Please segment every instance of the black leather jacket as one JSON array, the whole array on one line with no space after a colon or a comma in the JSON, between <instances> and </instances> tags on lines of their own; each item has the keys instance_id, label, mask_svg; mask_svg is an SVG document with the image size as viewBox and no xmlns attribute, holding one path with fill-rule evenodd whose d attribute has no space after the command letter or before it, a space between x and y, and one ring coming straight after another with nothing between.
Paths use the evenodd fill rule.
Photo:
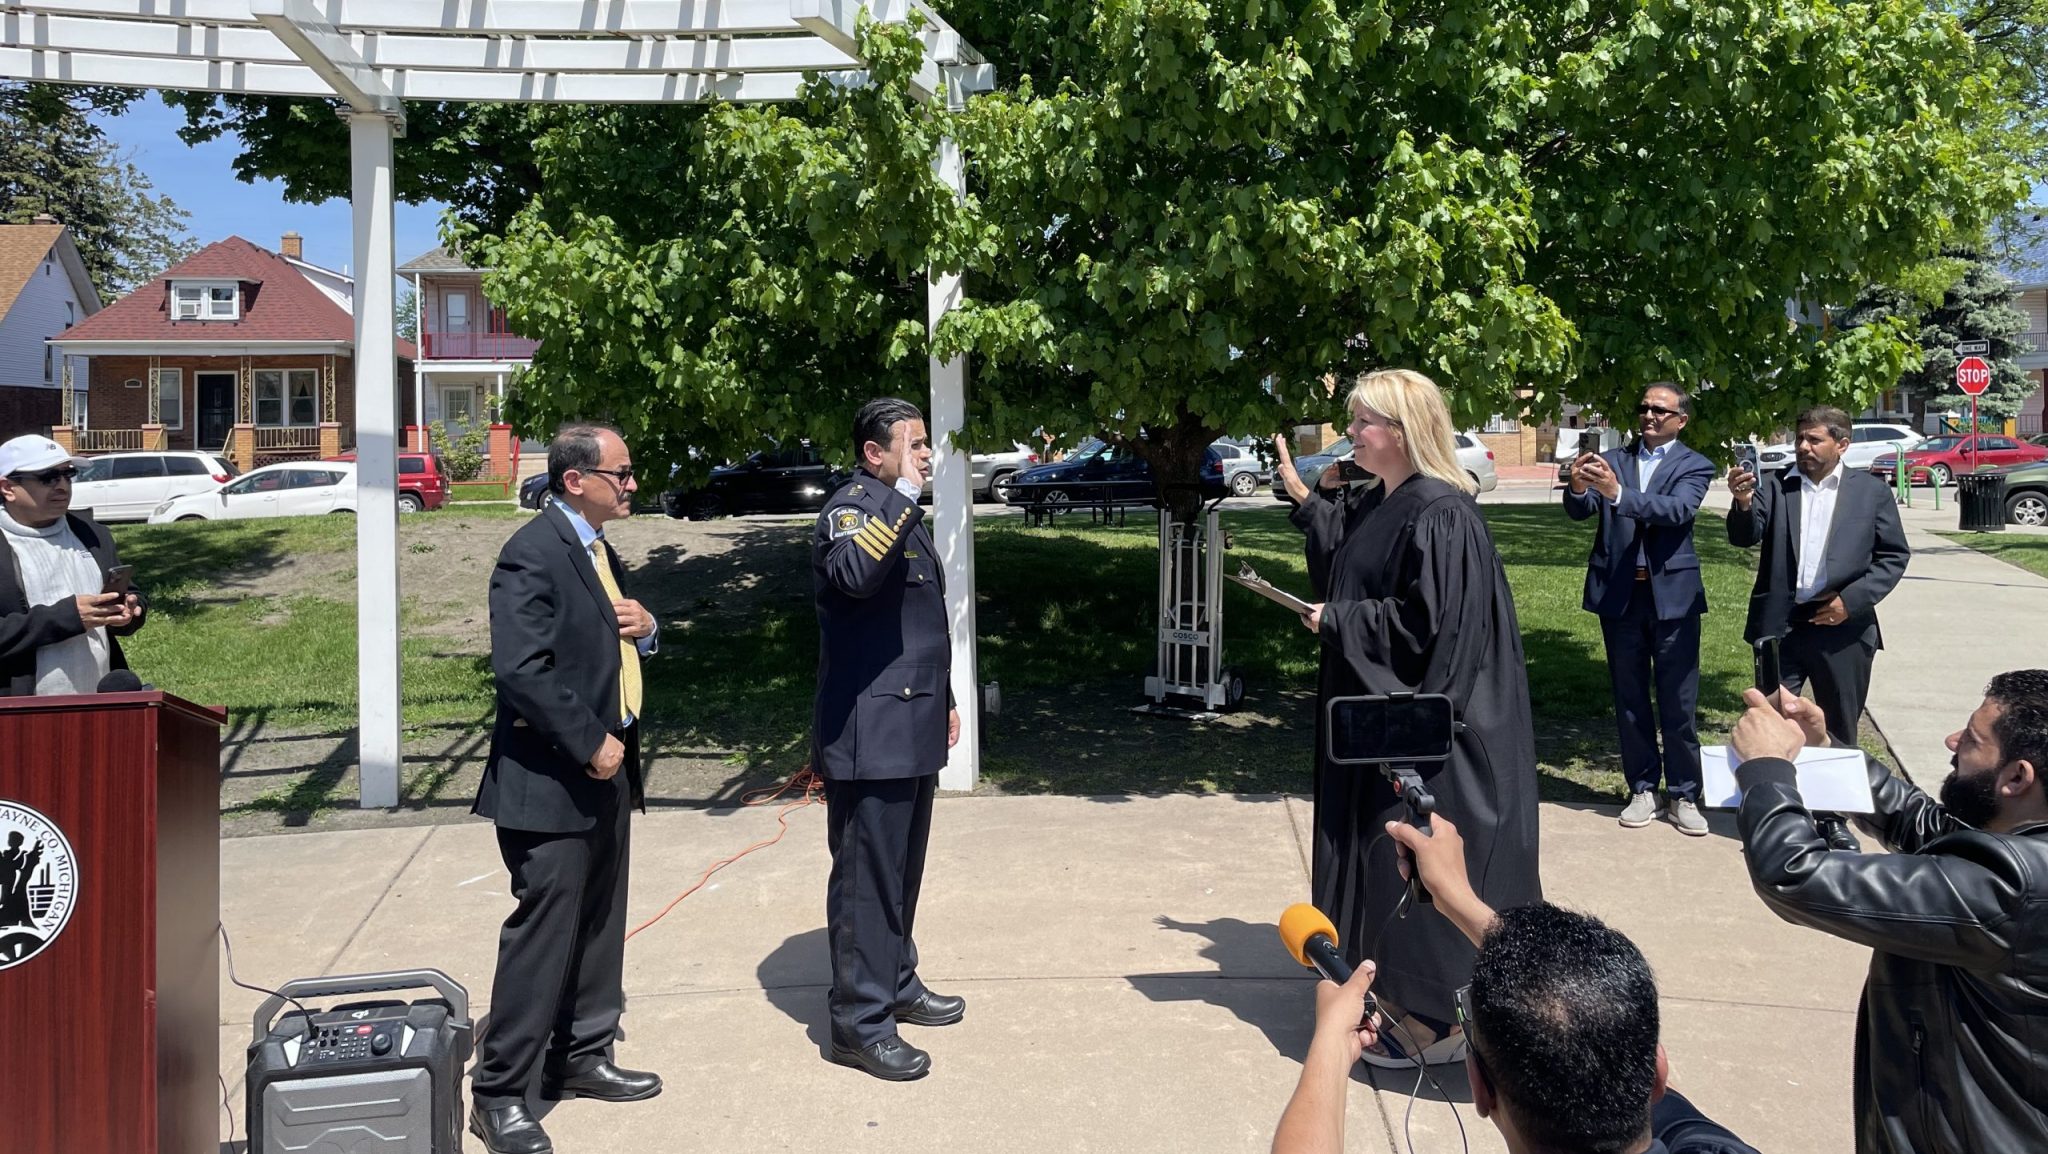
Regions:
<instances>
[{"instance_id":1,"label":"black leather jacket","mask_svg":"<svg viewBox=\"0 0 2048 1154\"><path fill-rule=\"evenodd\" d=\"M1873 947L1873 956L1859 1012L1854 1068L1858 1154L1997 1154L2048 1151L2048 823L2031 824L2006 835L1981 832L1960 823L1927 794L1872 760L1869 773L1877 811L1866 827L1893 851L1890 855L1830 852L1795 789L1791 763L1759 758L1741 765L1737 778L1745 789L1738 822L1754 887L1766 903L1786 920Z\"/></svg>"}]
</instances>

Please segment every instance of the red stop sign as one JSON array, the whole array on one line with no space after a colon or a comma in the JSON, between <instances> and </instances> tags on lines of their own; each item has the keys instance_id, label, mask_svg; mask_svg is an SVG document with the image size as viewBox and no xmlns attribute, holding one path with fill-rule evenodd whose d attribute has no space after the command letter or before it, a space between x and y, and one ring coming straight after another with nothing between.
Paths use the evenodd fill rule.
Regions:
<instances>
[{"instance_id":1,"label":"red stop sign","mask_svg":"<svg viewBox=\"0 0 2048 1154\"><path fill-rule=\"evenodd\" d=\"M1980 357L1972 356L1961 360L1956 369L1956 383L1960 390L1969 395L1976 396L1986 392L1991 382L1991 369L1987 362Z\"/></svg>"}]
</instances>

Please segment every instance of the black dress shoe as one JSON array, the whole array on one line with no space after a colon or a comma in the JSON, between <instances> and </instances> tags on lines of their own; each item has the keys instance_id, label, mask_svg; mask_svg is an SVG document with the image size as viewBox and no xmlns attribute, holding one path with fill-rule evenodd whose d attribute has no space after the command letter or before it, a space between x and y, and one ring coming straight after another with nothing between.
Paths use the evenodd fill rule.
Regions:
<instances>
[{"instance_id":1,"label":"black dress shoe","mask_svg":"<svg viewBox=\"0 0 2048 1154\"><path fill-rule=\"evenodd\" d=\"M922 1077L929 1072L931 1062L928 1054L893 1036L859 1049L846 1048L834 1039L831 1048L831 1059L836 1063L861 1069L878 1078L891 1081L908 1081Z\"/></svg>"},{"instance_id":2,"label":"black dress shoe","mask_svg":"<svg viewBox=\"0 0 2048 1154\"><path fill-rule=\"evenodd\" d=\"M469 1125L470 1132L480 1139L490 1154L551 1154L554 1147L538 1121L531 1114L523 1102L492 1109L473 1107Z\"/></svg>"},{"instance_id":3,"label":"black dress shoe","mask_svg":"<svg viewBox=\"0 0 2048 1154\"><path fill-rule=\"evenodd\" d=\"M586 1070L573 1074L550 1074L543 1077L542 1097L551 1100L588 1099L610 1102L630 1102L648 1099L658 1095L663 1087L662 1079L655 1073L621 1069L609 1062L600 1062Z\"/></svg>"},{"instance_id":4,"label":"black dress shoe","mask_svg":"<svg viewBox=\"0 0 2048 1154\"><path fill-rule=\"evenodd\" d=\"M939 995L928 990L916 999L895 1009L894 1016L898 1022L931 1027L949 1025L959 1021L964 1017L965 1001L963 997Z\"/></svg>"},{"instance_id":5,"label":"black dress shoe","mask_svg":"<svg viewBox=\"0 0 2048 1154\"><path fill-rule=\"evenodd\" d=\"M1820 830L1830 850L1856 853L1860 853L1862 848L1860 841L1851 830L1846 820L1833 818L1820 821Z\"/></svg>"}]
</instances>

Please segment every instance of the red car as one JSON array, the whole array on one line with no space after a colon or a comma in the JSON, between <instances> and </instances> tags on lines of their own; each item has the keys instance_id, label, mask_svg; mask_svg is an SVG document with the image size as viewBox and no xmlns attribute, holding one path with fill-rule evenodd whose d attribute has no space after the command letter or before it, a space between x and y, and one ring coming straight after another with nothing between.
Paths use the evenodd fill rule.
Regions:
<instances>
[{"instance_id":1,"label":"red car","mask_svg":"<svg viewBox=\"0 0 2048 1154\"><path fill-rule=\"evenodd\" d=\"M398 455L398 508L401 513L440 509L447 502L451 489L449 474L437 454L402 452ZM356 461L356 453L346 453L325 459L339 461Z\"/></svg>"},{"instance_id":2,"label":"red car","mask_svg":"<svg viewBox=\"0 0 2048 1154\"><path fill-rule=\"evenodd\" d=\"M2048 458L2048 446L2037 445L1999 434L1939 435L1924 441L1904 454L1911 482L1931 481L1938 485L1947 485L1956 474L1970 472L1976 469L2027 463ZM1876 458L1871 465L1872 472L1889 482L1894 479L1898 465L1897 454L1887 453Z\"/></svg>"}]
</instances>

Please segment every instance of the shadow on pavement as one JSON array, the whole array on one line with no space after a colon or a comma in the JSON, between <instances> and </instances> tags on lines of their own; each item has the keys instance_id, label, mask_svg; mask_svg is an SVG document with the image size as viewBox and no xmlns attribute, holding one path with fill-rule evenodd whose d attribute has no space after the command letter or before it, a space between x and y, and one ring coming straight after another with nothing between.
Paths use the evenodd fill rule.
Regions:
<instances>
[{"instance_id":1,"label":"shadow on pavement","mask_svg":"<svg viewBox=\"0 0 2048 1154\"><path fill-rule=\"evenodd\" d=\"M1164 930L1200 935L1208 940L1199 955L1215 963L1215 970L1128 975L1127 980L1143 995L1156 1002L1198 1001L1230 1011L1242 1021L1259 1029L1278 1053L1296 1062L1304 1058L1313 1032L1312 973L1295 966L1279 937L1277 925L1224 917L1205 922L1185 922L1163 915L1154 920Z\"/></svg>"}]
</instances>

